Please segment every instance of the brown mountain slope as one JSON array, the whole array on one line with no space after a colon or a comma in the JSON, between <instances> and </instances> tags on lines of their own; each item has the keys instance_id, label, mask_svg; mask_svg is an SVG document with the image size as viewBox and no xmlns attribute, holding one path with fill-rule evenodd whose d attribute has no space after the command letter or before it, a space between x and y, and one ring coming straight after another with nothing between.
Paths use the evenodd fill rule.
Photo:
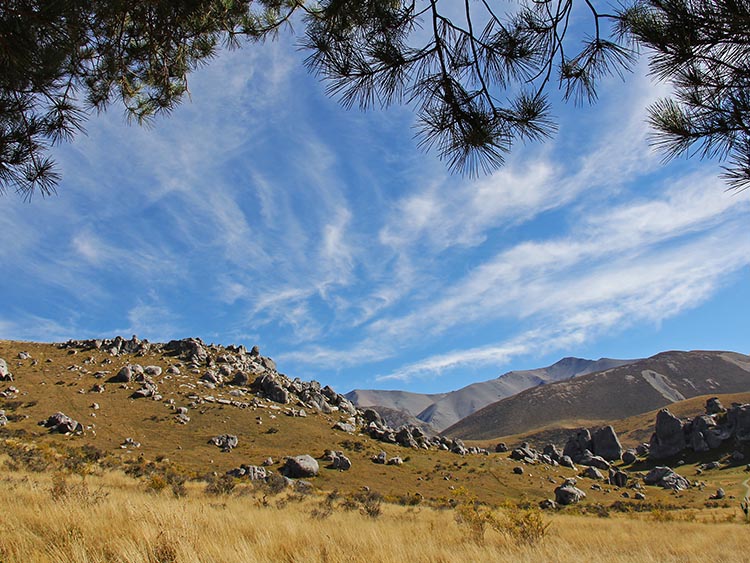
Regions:
<instances>
[{"instance_id":1,"label":"brown mountain slope","mask_svg":"<svg viewBox=\"0 0 750 563\"><path fill-rule=\"evenodd\" d=\"M489 442L485 440L478 441L474 444L483 447L493 447L500 440L512 448L517 446L523 442L527 442L540 449L549 442L562 447L572 433L583 427L594 428L609 424L613 426L623 447L634 447L643 442L648 442L654 430L656 415L660 409L655 409L648 412L617 420L592 420L580 419L559 421L542 428L538 428L528 432L494 438ZM674 403L668 406L671 413L682 419L694 417L705 413L706 400L712 397L718 397L724 406L728 407L733 403L750 404L750 391L736 393L703 395Z\"/></svg>"},{"instance_id":2,"label":"brown mountain slope","mask_svg":"<svg viewBox=\"0 0 750 563\"><path fill-rule=\"evenodd\" d=\"M445 430L446 435L475 440L488 439L527 432L568 421L612 421L647 412L684 399L709 394L734 393L750 390L750 357L732 352L710 351L694 351L688 352L670 351L627 365L578 377L572 380L538 386L492 404L471 415Z\"/></svg>"}]
</instances>

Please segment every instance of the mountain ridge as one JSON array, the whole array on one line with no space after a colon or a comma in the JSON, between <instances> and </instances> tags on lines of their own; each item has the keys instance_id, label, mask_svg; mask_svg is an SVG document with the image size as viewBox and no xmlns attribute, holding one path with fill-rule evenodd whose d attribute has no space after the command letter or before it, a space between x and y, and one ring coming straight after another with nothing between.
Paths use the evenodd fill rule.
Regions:
<instances>
[{"instance_id":1,"label":"mountain ridge","mask_svg":"<svg viewBox=\"0 0 750 563\"><path fill-rule=\"evenodd\" d=\"M456 390L445 393L433 394L422 394L403 391L353 390L343 395L359 407L377 406L400 410L430 425L438 431L442 431L475 412L496 401L516 394L528 388L632 363L639 360L623 360L607 358L592 360L567 356L549 366L526 370L513 370L486 381L473 383Z\"/></svg>"},{"instance_id":2,"label":"mountain ridge","mask_svg":"<svg viewBox=\"0 0 750 563\"><path fill-rule=\"evenodd\" d=\"M750 356L728 351L681 351L671 350L628 364L526 390L488 405L443 430L445 434L466 439L490 439L529 431L547 426L566 419L615 420L640 414L700 395L744 392L750 388Z\"/></svg>"}]
</instances>

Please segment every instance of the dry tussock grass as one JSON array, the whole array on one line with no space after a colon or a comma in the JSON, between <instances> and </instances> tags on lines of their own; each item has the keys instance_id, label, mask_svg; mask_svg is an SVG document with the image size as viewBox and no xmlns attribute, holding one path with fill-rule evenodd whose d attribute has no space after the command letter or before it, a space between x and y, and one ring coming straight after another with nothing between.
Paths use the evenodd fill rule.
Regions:
<instances>
[{"instance_id":1,"label":"dry tussock grass","mask_svg":"<svg viewBox=\"0 0 750 563\"><path fill-rule=\"evenodd\" d=\"M56 562L161 563L343 562L392 562L541 561L682 562L710 560L720 553L722 560L739 561L745 558L748 527L739 520L655 521L647 515L618 515L608 518L560 514L544 516L551 528L544 539L532 546L519 544L492 529L481 539L475 539L455 518L454 511L386 505L377 519L356 510L344 510L339 503L323 519L312 515L328 499L315 495L293 497L285 502L262 502L260 497L240 488L225 496L207 496L202 485L191 483L187 498L145 492L144 483L113 471L98 475L60 477L47 473L4 472L0 480L0 509L4 515L0 547L0 560L4 563Z\"/></svg>"}]
</instances>

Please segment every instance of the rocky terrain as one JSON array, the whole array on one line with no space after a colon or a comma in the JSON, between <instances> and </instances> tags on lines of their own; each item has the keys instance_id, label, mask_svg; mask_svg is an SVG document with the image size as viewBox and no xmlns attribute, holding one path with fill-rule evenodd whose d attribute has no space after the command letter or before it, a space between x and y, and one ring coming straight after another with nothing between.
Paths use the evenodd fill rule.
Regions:
<instances>
[{"instance_id":1,"label":"rocky terrain","mask_svg":"<svg viewBox=\"0 0 750 563\"><path fill-rule=\"evenodd\" d=\"M211 482L220 477L247 483L270 483L280 477L288 487L301 480L321 490L357 491L374 489L392 499L413 499L443 505L459 490L474 490L484 502L497 504L513 498L533 499L544 510L584 502L587 507L620 501L674 503L696 507L721 490L733 490L732 479L747 463L749 434L748 405L722 406L720 398L708 400L706 413L682 421L667 411L654 413L647 425L654 436L646 443L621 442L616 429L608 424L568 431L565 440L509 445L495 442L468 442L432 433L417 425L391 426L376 409L358 407L328 386L287 376L256 347L211 345L193 337L161 344L118 337L111 339L70 341L59 345L0 341L0 454L8 455L12 466L48 467L57 463L78 464L85 458L141 476L180 474L186 479ZM734 365L743 370L742 356L734 355ZM728 378L712 373L716 385ZM710 468L730 468L724 472L710 472Z\"/></svg>"},{"instance_id":2,"label":"rocky terrain","mask_svg":"<svg viewBox=\"0 0 750 563\"><path fill-rule=\"evenodd\" d=\"M466 439L481 440L511 435L551 426L573 427L588 424L603 424L653 410L693 397L723 393L743 392L750 389L750 357L738 353L717 351L698 351L686 352L670 351L625 365L580 376L573 379L531 388L487 406L445 430L446 434Z\"/></svg>"},{"instance_id":3,"label":"rocky terrain","mask_svg":"<svg viewBox=\"0 0 750 563\"><path fill-rule=\"evenodd\" d=\"M566 357L548 367L529 370L510 371L491 380L472 384L448 393L436 394L421 394L402 391L364 390L352 390L345 396L356 405L364 407L383 407L395 421L399 416L394 411L404 411L400 417L409 416L414 417L438 431L442 431L466 417L488 405L504 398L512 396L526 389L553 382L566 380L579 376L631 363L636 360L620 360L605 358L594 360Z\"/></svg>"}]
</instances>

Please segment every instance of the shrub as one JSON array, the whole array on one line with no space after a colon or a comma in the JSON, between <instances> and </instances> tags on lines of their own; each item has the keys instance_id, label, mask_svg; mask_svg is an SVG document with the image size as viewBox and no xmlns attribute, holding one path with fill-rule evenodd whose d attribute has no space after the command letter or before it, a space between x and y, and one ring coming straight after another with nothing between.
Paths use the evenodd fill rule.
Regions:
<instances>
[{"instance_id":1,"label":"shrub","mask_svg":"<svg viewBox=\"0 0 750 563\"><path fill-rule=\"evenodd\" d=\"M498 522L488 507L480 503L475 495L470 494L465 488L461 487L454 492L456 504L455 505L455 519L458 524L466 528L472 540L479 543L483 541L486 530L489 527L494 528L498 526Z\"/></svg>"},{"instance_id":2,"label":"shrub","mask_svg":"<svg viewBox=\"0 0 750 563\"><path fill-rule=\"evenodd\" d=\"M218 476L212 474L208 477L205 492L210 495L217 496L230 494L234 489L236 485L235 479L230 475L225 474L217 477Z\"/></svg>"},{"instance_id":3,"label":"shrub","mask_svg":"<svg viewBox=\"0 0 750 563\"><path fill-rule=\"evenodd\" d=\"M493 524L493 528L510 538L518 545L535 545L544 539L548 532L550 526L550 522L545 522L539 509L533 508L530 509L507 512L504 519L499 521L495 520Z\"/></svg>"},{"instance_id":4,"label":"shrub","mask_svg":"<svg viewBox=\"0 0 750 563\"><path fill-rule=\"evenodd\" d=\"M278 495L287 488L288 484L287 480L281 475L277 473L272 473L267 477L263 483L263 493L273 495Z\"/></svg>"},{"instance_id":5,"label":"shrub","mask_svg":"<svg viewBox=\"0 0 750 563\"><path fill-rule=\"evenodd\" d=\"M329 493L317 507L313 508L310 514L313 519L320 520L324 520L332 515L336 500L339 498L338 490L334 490Z\"/></svg>"},{"instance_id":6,"label":"shrub","mask_svg":"<svg viewBox=\"0 0 750 563\"><path fill-rule=\"evenodd\" d=\"M145 489L147 493L154 494L160 494L168 485L166 478L160 474L153 474L148 477Z\"/></svg>"},{"instance_id":7,"label":"shrub","mask_svg":"<svg viewBox=\"0 0 750 563\"><path fill-rule=\"evenodd\" d=\"M382 507L383 497L380 493L373 491L368 491L360 495L361 508L360 512L371 518L378 518L382 512Z\"/></svg>"}]
</instances>

